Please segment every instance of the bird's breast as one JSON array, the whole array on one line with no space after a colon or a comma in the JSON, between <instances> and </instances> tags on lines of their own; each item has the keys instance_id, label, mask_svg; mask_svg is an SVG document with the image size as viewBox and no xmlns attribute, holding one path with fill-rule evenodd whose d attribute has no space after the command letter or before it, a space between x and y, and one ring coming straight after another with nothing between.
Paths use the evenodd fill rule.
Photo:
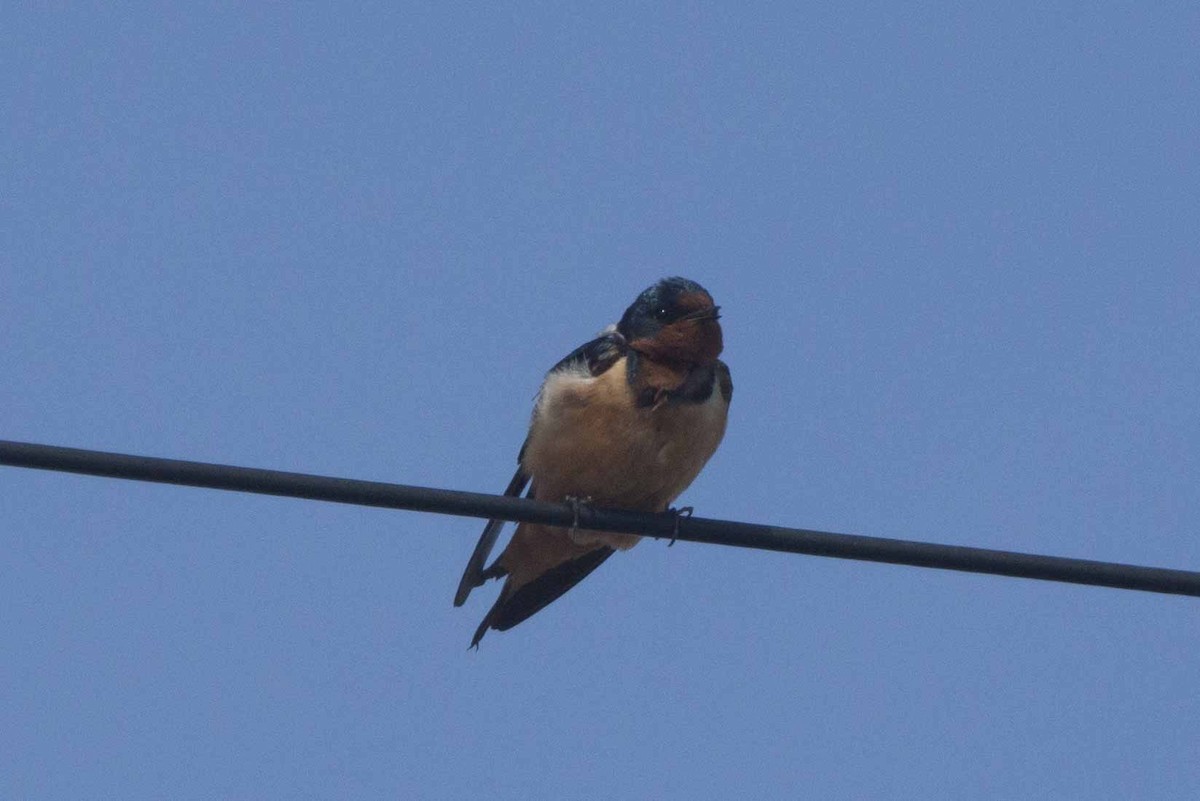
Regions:
<instances>
[{"instance_id":1,"label":"bird's breast","mask_svg":"<svg viewBox=\"0 0 1200 801\"><path fill-rule=\"evenodd\" d=\"M524 455L524 466L533 478L536 497L556 501L568 496L589 497L597 504L649 511L662 511L691 483L719 445L726 426L728 403L715 386L704 401L639 406L627 376L628 361L623 358L602 374L594 377L580 371L558 371L548 376L540 393Z\"/></svg>"}]
</instances>

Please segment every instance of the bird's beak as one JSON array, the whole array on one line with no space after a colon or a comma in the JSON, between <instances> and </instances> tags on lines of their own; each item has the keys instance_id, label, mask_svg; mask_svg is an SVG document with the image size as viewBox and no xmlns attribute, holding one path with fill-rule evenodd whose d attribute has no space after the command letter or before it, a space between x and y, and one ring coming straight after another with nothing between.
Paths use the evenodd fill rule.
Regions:
<instances>
[{"instance_id":1,"label":"bird's beak","mask_svg":"<svg viewBox=\"0 0 1200 801\"><path fill-rule=\"evenodd\" d=\"M682 320L694 321L711 320L720 320L720 307L715 305L709 308L702 309L684 316Z\"/></svg>"}]
</instances>

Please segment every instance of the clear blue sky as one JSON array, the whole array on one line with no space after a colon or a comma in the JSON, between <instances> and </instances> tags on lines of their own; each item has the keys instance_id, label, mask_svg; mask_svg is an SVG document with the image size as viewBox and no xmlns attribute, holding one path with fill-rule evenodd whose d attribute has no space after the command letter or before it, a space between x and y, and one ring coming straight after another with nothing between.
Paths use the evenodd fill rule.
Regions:
<instances>
[{"instance_id":1,"label":"clear blue sky","mask_svg":"<svg viewBox=\"0 0 1200 801\"><path fill-rule=\"evenodd\" d=\"M616 317L643 286L672 273L700 280L722 305L735 395L726 443L683 499L705 516L1185 568L1200 569L1200 80L1200 13L1192 3L879 5L446 5L72 5L7 4L0 14L0 438L482 491L507 483L543 370ZM454 610L452 592L480 528L476 521L0 468L0 796L7 798L1200 798L1200 607L1197 600L685 544L642 543L524 625L465 650L493 589Z\"/></svg>"}]
</instances>

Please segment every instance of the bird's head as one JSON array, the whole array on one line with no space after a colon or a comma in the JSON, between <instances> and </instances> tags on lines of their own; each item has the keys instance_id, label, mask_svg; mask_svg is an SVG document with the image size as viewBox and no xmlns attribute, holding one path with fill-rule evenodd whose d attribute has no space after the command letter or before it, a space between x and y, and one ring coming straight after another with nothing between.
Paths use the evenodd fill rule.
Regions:
<instances>
[{"instance_id":1,"label":"bird's head","mask_svg":"<svg viewBox=\"0 0 1200 801\"><path fill-rule=\"evenodd\" d=\"M719 308L705 289L695 282L679 277L670 277L662 280L643 291L623 315L616 328L633 349L653 359L669 362L689 364L704 364L714 361L723 349L722 329L719 323Z\"/></svg>"}]
</instances>

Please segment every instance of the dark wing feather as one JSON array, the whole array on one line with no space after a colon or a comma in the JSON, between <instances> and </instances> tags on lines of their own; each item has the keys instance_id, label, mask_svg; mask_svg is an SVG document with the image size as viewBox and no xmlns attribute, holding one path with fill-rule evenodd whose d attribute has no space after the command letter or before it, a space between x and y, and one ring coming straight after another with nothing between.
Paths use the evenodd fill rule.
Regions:
<instances>
[{"instance_id":1,"label":"dark wing feather","mask_svg":"<svg viewBox=\"0 0 1200 801\"><path fill-rule=\"evenodd\" d=\"M577 348L557 363L549 372L585 367L590 375L596 376L603 374L627 352L627 344L623 336L613 330L607 332ZM454 605L461 606L474 588L483 584L487 579L499 577L502 573L496 571L496 565L485 571L484 567L506 521L490 520L485 527L464 572L455 596ZM529 482L530 476L524 472L519 455L517 470L504 494L510 496L519 496ZM602 558L552 596L524 615L523 619L560 595L584 577L601 562Z\"/></svg>"},{"instance_id":2,"label":"dark wing feather","mask_svg":"<svg viewBox=\"0 0 1200 801\"><path fill-rule=\"evenodd\" d=\"M558 362L549 372L551 373L575 368L584 364L591 376L599 376L609 369L628 350L625 338L615 331L610 331L580 346Z\"/></svg>"},{"instance_id":3,"label":"dark wing feather","mask_svg":"<svg viewBox=\"0 0 1200 801\"><path fill-rule=\"evenodd\" d=\"M505 631L525 620L558 598L581 581L615 552L612 548L602 546L568 562L562 564L524 585L507 597L503 592L481 623L473 638L471 646L476 647L489 628Z\"/></svg>"},{"instance_id":4,"label":"dark wing feather","mask_svg":"<svg viewBox=\"0 0 1200 801\"><path fill-rule=\"evenodd\" d=\"M506 521L493 519L488 521L468 562L455 595L454 603L456 607L463 604L472 590L485 582L488 577L484 575L484 566ZM529 477L519 465L504 494L515 497L520 495L529 482Z\"/></svg>"}]
</instances>

